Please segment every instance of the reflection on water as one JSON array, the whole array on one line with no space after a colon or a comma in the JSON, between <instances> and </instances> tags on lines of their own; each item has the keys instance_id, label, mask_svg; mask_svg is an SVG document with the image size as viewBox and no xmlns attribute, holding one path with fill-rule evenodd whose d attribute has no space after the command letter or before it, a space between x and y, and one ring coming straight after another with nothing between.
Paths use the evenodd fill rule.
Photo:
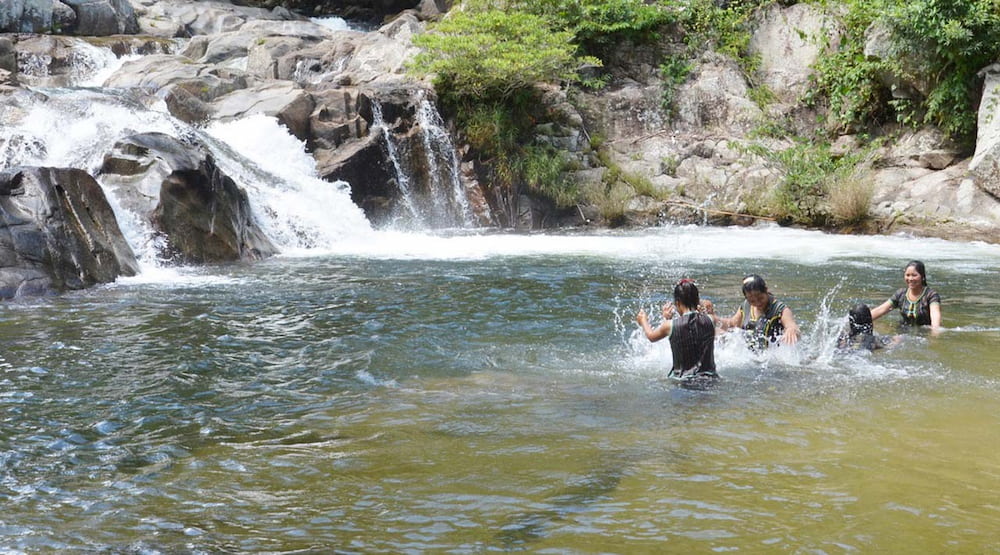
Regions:
<instances>
[{"instance_id":1,"label":"reflection on water","mask_svg":"<svg viewBox=\"0 0 1000 555\"><path fill-rule=\"evenodd\" d=\"M202 551L608 551L928 551L993 551L1000 520L994 497L1000 486L998 391L998 249L989 246L889 238L830 237L786 230L706 230L674 228L641 235L436 237L372 245L373 256L341 252L143 276L89 292L8 303L2 307L0 500L0 547L12 551L99 550L153 552ZM737 335L720 340L716 355L723 381L711 391L678 390L664 379L670 347L641 339L632 318L640 306L657 313L671 283L692 275L721 312L736 310L740 279L747 272L759 272L797 315L805 335L800 345L751 356ZM837 357L831 347L848 308L857 301L880 302L901 284L901 252L924 247L931 281L944 297L945 331L938 335L914 332L889 351ZM891 321L879 321L880 333L894 333Z\"/></svg>"}]
</instances>

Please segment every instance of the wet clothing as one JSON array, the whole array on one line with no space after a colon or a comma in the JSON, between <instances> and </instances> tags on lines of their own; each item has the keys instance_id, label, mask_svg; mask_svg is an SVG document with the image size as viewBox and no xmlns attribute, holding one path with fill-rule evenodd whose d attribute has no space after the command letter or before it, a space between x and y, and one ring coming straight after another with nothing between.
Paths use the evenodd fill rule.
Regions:
<instances>
[{"instance_id":1,"label":"wet clothing","mask_svg":"<svg viewBox=\"0 0 1000 555\"><path fill-rule=\"evenodd\" d=\"M925 286L921 296L915 301L910 301L907 296L907 288L900 288L889 300L893 308L899 308L901 316L901 325L911 326L931 325L930 305L934 303L940 304L940 297L938 293L932 289Z\"/></svg>"},{"instance_id":2,"label":"wet clothing","mask_svg":"<svg viewBox=\"0 0 1000 555\"><path fill-rule=\"evenodd\" d=\"M711 317L696 311L691 311L673 318L669 338L673 360L673 366L670 372L669 377L682 379L699 378L718 378L714 358L715 327Z\"/></svg>"},{"instance_id":3,"label":"wet clothing","mask_svg":"<svg viewBox=\"0 0 1000 555\"><path fill-rule=\"evenodd\" d=\"M772 294L768 294L768 305L762 314L757 314L748 301L744 300L741 306L742 318L740 326L746 333L747 342L751 349L759 350L767 347L768 342L774 343L784 333L784 326L781 321L781 316L786 307L784 303L775 299Z\"/></svg>"},{"instance_id":4,"label":"wet clothing","mask_svg":"<svg viewBox=\"0 0 1000 555\"><path fill-rule=\"evenodd\" d=\"M889 337L877 335L871 332L859 333L852 335L845 332L838 337L837 350L843 352L867 350L872 351L887 347L893 340Z\"/></svg>"}]
</instances>

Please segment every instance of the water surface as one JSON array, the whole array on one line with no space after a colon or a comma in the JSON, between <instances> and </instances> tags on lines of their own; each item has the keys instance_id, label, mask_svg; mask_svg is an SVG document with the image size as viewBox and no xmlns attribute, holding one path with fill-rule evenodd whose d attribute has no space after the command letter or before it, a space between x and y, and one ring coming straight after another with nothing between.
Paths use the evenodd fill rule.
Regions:
<instances>
[{"instance_id":1,"label":"water surface","mask_svg":"<svg viewBox=\"0 0 1000 555\"><path fill-rule=\"evenodd\" d=\"M0 499L0 546L10 551L103 550L161 553L226 551L469 552L522 549L540 552L746 551L835 552L991 552L1000 531L1000 418L996 410L1000 247L922 239L835 236L781 229L712 229L684 227L629 234L505 235L424 235L376 233L366 240L252 264L148 272L110 286L62 296L11 302L2 306ZM671 358L666 344L649 344L632 323L636 310L656 310L677 278L693 276L722 312L736 310L740 279L747 272L759 272L796 313L806 335L797 347L752 356L737 340L723 339L716 354L724 382L711 391L680 390L663 379ZM896 349L863 356L836 357L831 346L848 308L858 300L879 303L902 285L903 253L919 253L944 298L945 331L908 333ZM892 321L879 321L879 332L894 333Z\"/></svg>"}]
</instances>

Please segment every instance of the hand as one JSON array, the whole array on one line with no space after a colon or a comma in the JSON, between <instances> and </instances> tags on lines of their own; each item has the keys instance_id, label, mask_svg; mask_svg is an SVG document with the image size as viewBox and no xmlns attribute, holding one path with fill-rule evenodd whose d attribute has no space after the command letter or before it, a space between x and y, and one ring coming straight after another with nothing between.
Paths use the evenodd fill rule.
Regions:
<instances>
[{"instance_id":1,"label":"hand","mask_svg":"<svg viewBox=\"0 0 1000 555\"><path fill-rule=\"evenodd\" d=\"M795 328L787 328L783 334L780 338L781 342L789 346L792 346L796 344L800 337L800 331L797 327Z\"/></svg>"},{"instance_id":2,"label":"hand","mask_svg":"<svg viewBox=\"0 0 1000 555\"><path fill-rule=\"evenodd\" d=\"M675 310L673 303L666 303L662 308L662 315L665 320L670 320L674 316Z\"/></svg>"},{"instance_id":3,"label":"hand","mask_svg":"<svg viewBox=\"0 0 1000 555\"><path fill-rule=\"evenodd\" d=\"M646 314L644 310L641 308L636 317L636 322L645 327L648 323L648 319Z\"/></svg>"},{"instance_id":4,"label":"hand","mask_svg":"<svg viewBox=\"0 0 1000 555\"><path fill-rule=\"evenodd\" d=\"M714 304L709 300L703 300L699 307L699 311L705 314L710 315L715 315L714 308Z\"/></svg>"}]
</instances>

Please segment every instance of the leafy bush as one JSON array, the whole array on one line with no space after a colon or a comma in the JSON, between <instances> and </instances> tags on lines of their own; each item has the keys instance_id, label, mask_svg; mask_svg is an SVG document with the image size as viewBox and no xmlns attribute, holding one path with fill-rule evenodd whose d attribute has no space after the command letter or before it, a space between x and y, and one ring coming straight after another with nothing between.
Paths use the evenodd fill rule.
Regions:
<instances>
[{"instance_id":1,"label":"leafy bush","mask_svg":"<svg viewBox=\"0 0 1000 555\"><path fill-rule=\"evenodd\" d=\"M761 7L769 4L774 0L731 0L720 7L715 0L689 0L680 22L685 32L684 40L690 50L694 54L711 49L737 60L748 75L752 74L759 65L759 60L749 53L754 14Z\"/></svg>"},{"instance_id":2,"label":"leafy bush","mask_svg":"<svg viewBox=\"0 0 1000 555\"><path fill-rule=\"evenodd\" d=\"M677 21L678 11L668 7L666 2L658 4L637 0L511 0L503 2L485 0L479 3L510 9L515 9L546 18L554 28L570 31L574 36L574 42L582 47L585 52L597 55L624 41L643 44L656 40L659 36L658 32L664 25Z\"/></svg>"},{"instance_id":3,"label":"leafy bush","mask_svg":"<svg viewBox=\"0 0 1000 555\"><path fill-rule=\"evenodd\" d=\"M780 221L789 223L822 226L837 222L838 215L832 214L829 196L834 189L855 171L866 154L860 153L839 157L832 156L828 144L801 141L784 150L773 150L757 144L743 147L747 152L760 156L772 163L783 176L781 181L773 191L768 208L770 213Z\"/></svg>"},{"instance_id":4,"label":"leafy bush","mask_svg":"<svg viewBox=\"0 0 1000 555\"><path fill-rule=\"evenodd\" d=\"M454 10L446 18L432 27L431 31L413 37L414 44L424 49L411 63L410 69L419 74L436 76L436 86L446 94L473 97L503 98L541 82L571 81L578 79L577 70L582 64L601 65L600 61L594 58L576 56L572 32L551 28L545 20L537 16L519 11L504 12L495 10L476 12Z\"/></svg>"},{"instance_id":5,"label":"leafy bush","mask_svg":"<svg viewBox=\"0 0 1000 555\"><path fill-rule=\"evenodd\" d=\"M661 63L659 70L663 88L661 106L668 113L672 111L673 107L673 103L677 88L686 81L693 68L693 64L685 57L675 55L669 56Z\"/></svg>"},{"instance_id":6,"label":"leafy bush","mask_svg":"<svg viewBox=\"0 0 1000 555\"><path fill-rule=\"evenodd\" d=\"M893 30L894 51L898 57L908 56L909 61L915 64L921 76L929 81L931 88L920 108L925 111L923 122L937 125L952 137L970 139L975 136L976 104L981 82L976 76L977 72L987 65L1000 59L1000 0L908 0L897 2L888 9L881 19Z\"/></svg>"},{"instance_id":7,"label":"leafy bush","mask_svg":"<svg viewBox=\"0 0 1000 555\"><path fill-rule=\"evenodd\" d=\"M974 140L978 94L982 84L976 73L987 65L1000 59L1000 0L848 0L842 3L847 8L842 17L846 33L837 52L817 64L816 86L810 100L815 101L821 97L829 102L832 114L842 127L877 125L894 117L897 122L913 125L934 124L958 141L969 144ZM865 33L874 22L884 26L890 31L889 55L882 59L871 59L863 56ZM920 82L927 96L908 99L894 99L878 77L882 74L893 74L907 80Z\"/></svg>"}]
</instances>

